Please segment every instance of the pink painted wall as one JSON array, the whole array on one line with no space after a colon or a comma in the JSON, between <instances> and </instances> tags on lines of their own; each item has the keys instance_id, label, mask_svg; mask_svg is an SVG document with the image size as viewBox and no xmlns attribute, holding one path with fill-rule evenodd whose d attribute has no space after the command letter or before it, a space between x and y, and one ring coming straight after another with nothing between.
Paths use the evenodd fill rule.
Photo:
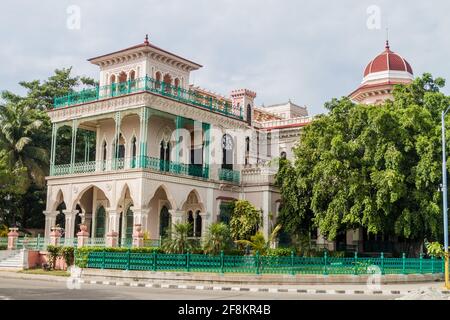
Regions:
<instances>
[{"instance_id":1,"label":"pink painted wall","mask_svg":"<svg viewBox=\"0 0 450 320\"><path fill-rule=\"evenodd\" d=\"M28 254L28 262L29 268L43 267L42 266L43 264L48 262L47 252L45 251L29 251ZM57 258L56 262L55 269L62 270L66 270L67 266L63 258Z\"/></svg>"}]
</instances>

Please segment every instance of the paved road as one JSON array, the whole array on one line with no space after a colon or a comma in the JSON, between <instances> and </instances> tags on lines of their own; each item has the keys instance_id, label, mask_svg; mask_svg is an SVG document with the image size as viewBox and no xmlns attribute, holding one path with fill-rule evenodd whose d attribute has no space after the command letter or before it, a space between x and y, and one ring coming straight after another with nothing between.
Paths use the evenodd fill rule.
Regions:
<instances>
[{"instance_id":1,"label":"paved road","mask_svg":"<svg viewBox=\"0 0 450 320\"><path fill-rule=\"evenodd\" d=\"M399 296L377 295L369 295L341 294L337 295L325 294L307 294L285 293L251 292L237 292L207 291L183 289L169 289L137 287L120 287L104 285L81 284L81 289L68 289L66 283L61 281L55 282L39 280L29 280L0 278L0 300L11 299L11 300L20 299L29 300L38 299L42 300L83 299L103 299L107 300L111 299L122 300L136 299L155 300L161 299L168 300L254 300L325 300L377 300L394 299Z\"/></svg>"}]
</instances>

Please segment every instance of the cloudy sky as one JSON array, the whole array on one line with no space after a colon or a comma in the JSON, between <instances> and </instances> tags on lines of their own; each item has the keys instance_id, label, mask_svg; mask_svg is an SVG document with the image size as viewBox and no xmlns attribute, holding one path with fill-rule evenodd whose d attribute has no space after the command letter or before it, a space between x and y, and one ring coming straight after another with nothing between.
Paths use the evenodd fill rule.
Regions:
<instances>
[{"instance_id":1,"label":"cloudy sky","mask_svg":"<svg viewBox=\"0 0 450 320\"><path fill-rule=\"evenodd\" d=\"M449 0L423 1L399 0L395 1L357 0L324 1L284 0L120 0L38 0L2 0L0 12L0 90L6 89L21 92L17 83L22 80L45 79L57 68L73 66L75 74L98 78L97 67L87 62L88 58L125 48L142 42L147 32L153 44L199 63L205 66L191 75L191 82L216 92L227 94L233 89L248 88L257 92L257 104L274 104L291 100L300 105L307 105L311 114L324 112L323 104L332 98L349 94L360 83L365 65L384 48L387 25L392 50L401 54L410 62L417 76L427 71L450 80L450 4ZM80 9L79 29L68 10L73 4ZM373 6L380 9L380 17L376 15Z\"/></svg>"}]
</instances>

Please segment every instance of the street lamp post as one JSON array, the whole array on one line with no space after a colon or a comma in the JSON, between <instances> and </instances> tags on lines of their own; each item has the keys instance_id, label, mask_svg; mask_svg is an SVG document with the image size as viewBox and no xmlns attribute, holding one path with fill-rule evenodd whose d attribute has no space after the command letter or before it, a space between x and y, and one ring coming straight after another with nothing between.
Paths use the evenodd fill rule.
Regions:
<instances>
[{"instance_id":1,"label":"street lamp post","mask_svg":"<svg viewBox=\"0 0 450 320\"><path fill-rule=\"evenodd\" d=\"M445 275L445 287L450 290L449 277L449 262L448 239L448 213L447 190L447 179L446 156L446 144L445 121L445 116L450 109L450 106L444 111L442 111L441 126L442 124L442 177L443 181L442 185L443 199L443 208L444 230L444 243Z\"/></svg>"}]
</instances>

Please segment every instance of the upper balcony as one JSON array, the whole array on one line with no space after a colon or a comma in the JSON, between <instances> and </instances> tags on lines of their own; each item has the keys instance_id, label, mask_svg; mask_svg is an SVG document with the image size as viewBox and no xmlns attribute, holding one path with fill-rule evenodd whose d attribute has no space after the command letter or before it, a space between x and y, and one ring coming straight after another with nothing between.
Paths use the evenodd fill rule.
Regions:
<instances>
[{"instance_id":1,"label":"upper balcony","mask_svg":"<svg viewBox=\"0 0 450 320\"><path fill-rule=\"evenodd\" d=\"M141 92L148 92L173 99L179 102L208 110L234 119L243 120L242 106L234 106L229 102L225 100L220 100L214 97L202 94L194 90L189 90L160 81L158 81L150 77L146 76L144 77L118 83L113 83L109 85L100 86L90 89L85 89L60 97L54 98L54 109L74 106L83 104Z\"/></svg>"}]
</instances>

